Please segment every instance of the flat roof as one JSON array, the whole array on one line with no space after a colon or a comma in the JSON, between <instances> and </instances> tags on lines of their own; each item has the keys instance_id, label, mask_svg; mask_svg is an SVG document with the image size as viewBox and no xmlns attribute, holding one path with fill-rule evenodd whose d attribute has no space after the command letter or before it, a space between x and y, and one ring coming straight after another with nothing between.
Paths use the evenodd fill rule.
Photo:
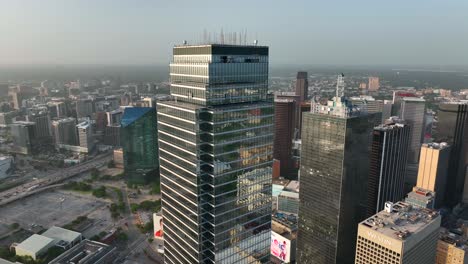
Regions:
<instances>
[{"instance_id":1,"label":"flat roof","mask_svg":"<svg viewBox=\"0 0 468 264\"><path fill-rule=\"evenodd\" d=\"M78 238L81 237L81 233L55 226L53 226L46 231L42 234L42 235L49 238L57 240L62 240L68 242L72 242Z\"/></svg>"},{"instance_id":2,"label":"flat roof","mask_svg":"<svg viewBox=\"0 0 468 264\"><path fill-rule=\"evenodd\" d=\"M281 191L278 196L281 196L290 198L299 199L299 193L295 192L287 191Z\"/></svg>"},{"instance_id":3,"label":"flat roof","mask_svg":"<svg viewBox=\"0 0 468 264\"><path fill-rule=\"evenodd\" d=\"M17 247L30 252L36 253L40 251L49 245L54 242L54 240L48 237L40 235L34 234L16 246Z\"/></svg>"},{"instance_id":4,"label":"flat roof","mask_svg":"<svg viewBox=\"0 0 468 264\"><path fill-rule=\"evenodd\" d=\"M409 203L402 202L393 204L393 209L390 213L384 210L361 222L360 224L384 235L388 237L400 240L404 240L409 237L411 237L411 234L417 233L436 220L439 216L437 211L425 208L412 207Z\"/></svg>"}]
</instances>

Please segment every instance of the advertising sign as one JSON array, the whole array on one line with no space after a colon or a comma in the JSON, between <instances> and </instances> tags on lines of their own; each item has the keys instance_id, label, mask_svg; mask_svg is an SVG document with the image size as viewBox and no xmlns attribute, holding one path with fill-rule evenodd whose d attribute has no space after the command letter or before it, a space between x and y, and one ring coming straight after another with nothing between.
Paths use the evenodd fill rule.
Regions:
<instances>
[{"instance_id":1,"label":"advertising sign","mask_svg":"<svg viewBox=\"0 0 468 264\"><path fill-rule=\"evenodd\" d=\"M153 214L154 232L154 238L157 239L163 239L163 218L162 216L155 213Z\"/></svg>"},{"instance_id":2,"label":"advertising sign","mask_svg":"<svg viewBox=\"0 0 468 264\"><path fill-rule=\"evenodd\" d=\"M271 255L275 256L281 260L285 263L290 263L291 241L276 233L272 231L271 234Z\"/></svg>"}]
</instances>

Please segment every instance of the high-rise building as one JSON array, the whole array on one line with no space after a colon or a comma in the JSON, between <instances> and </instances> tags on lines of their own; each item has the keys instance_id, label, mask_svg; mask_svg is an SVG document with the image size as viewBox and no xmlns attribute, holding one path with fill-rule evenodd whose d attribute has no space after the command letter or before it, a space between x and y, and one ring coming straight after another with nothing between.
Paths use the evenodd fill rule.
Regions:
<instances>
[{"instance_id":1,"label":"high-rise building","mask_svg":"<svg viewBox=\"0 0 468 264\"><path fill-rule=\"evenodd\" d=\"M65 103L63 102L48 102L47 105L49 113L51 118L63 118L67 116L67 108Z\"/></svg>"},{"instance_id":2,"label":"high-rise building","mask_svg":"<svg viewBox=\"0 0 468 264\"><path fill-rule=\"evenodd\" d=\"M293 128L293 134L294 132L293 138L296 139L300 138L300 134L301 122L302 112L303 112L301 108L302 104L300 101L301 100L299 95L297 95L293 92L281 92L275 94L275 99L284 100L289 100L294 101L295 105L295 110Z\"/></svg>"},{"instance_id":3,"label":"high-rise building","mask_svg":"<svg viewBox=\"0 0 468 264\"><path fill-rule=\"evenodd\" d=\"M398 202L404 198L404 182L406 174L406 169L408 153L408 148L410 137L410 127L404 121L394 118L386 121L386 123L375 127L372 136L370 159L370 167L369 178L367 215L371 216L384 209L385 201Z\"/></svg>"},{"instance_id":4,"label":"high-rise building","mask_svg":"<svg viewBox=\"0 0 468 264\"><path fill-rule=\"evenodd\" d=\"M85 148L91 153L94 148L94 137L92 128L92 124L88 121L84 121L76 125L78 131L79 145L80 147Z\"/></svg>"},{"instance_id":5,"label":"high-rise building","mask_svg":"<svg viewBox=\"0 0 468 264\"><path fill-rule=\"evenodd\" d=\"M438 118L436 138L437 141L444 141L451 145L451 149L447 185L447 189L451 191L446 193L446 199L445 204L449 206L453 206L462 201L463 196L468 197L468 185L465 178L468 162L468 103L446 103L440 104L437 114ZM468 198L464 200L468 202Z\"/></svg>"},{"instance_id":6,"label":"high-rise building","mask_svg":"<svg viewBox=\"0 0 468 264\"><path fill-rule=\"evenodd\" d=\"M117 147L121 146L121 139L120 132L121 128L120 124L118 125L114 125L105 126L104 137L103 141L105 145L113 146Z\"/></svg>"},{"instance_id":7,"label":"high-rise building","mask_svg":"<svg viewBox=\"0 0 468 264\"><path fill-rule=\"evenodd\" d=\"M123 112L120 110L112 110L114 111L106 112L107 118L107 124L110 125L120 124L122 117Z\"/></svg>"},{"instance_id":8,"label":"high-rise building","mask_svg":"<svg viewBox=\"0 0 468 264\"><path fill-rule=\"evenodd\" d=\"M158 177L153 173L157 173L159 167L158 152L158 135L156 109L145 107L127 107L124 111L121 121L120 134L120 144L122 147L124 155L124 166L126 177L130 182L143 184L153 180L148 177Z\"/></svg>"},{"instance_id":9,"label":"high-rise building","mask_svg":"<svg viewBox=\"0 0 468 264\"><path fill-rule=\"evenodd\" d=\"M379 77L369 77L368 80L368 90L371 91L375 91L379 90L380 85L379 82Z\"/></svg>"},{"instance_id":10,"label":"high-rise building","mask_svg":"<svg viewBox=\"0 0 468 264\"><path fill-rule=\"evenodd\" d=\"M76 124L76 119L74 118L67 118L63 119L57 120L52 121L52 129L55 139L55 144L58 145L62 144L65 145L71 145L75 146L79 145L79 143Z\"/></svg>"},{"instance_id":11,"label":"high-rise building","mask_svg":"<svg viewBox=\"0 0 468 264\"><path fill-rule=\"evenodd\" d=\"M43 107L39 108L36 108L30 109L29 113L26 118L28 122L34 122L35 124L35 135L36 139L49 139L52 135L51 126L51 122L47 107L41 108Z\"/></svg>"},{"instance_id":12,"label":"high-rise building","mask_svg":"<svg viewBox=\"0 0 468 264\"><path fill-rule=\"evenodd\" d=\"M273 158L278 160L280 163L280 176L286 176L290 173L293 166L292 153L292 143L295 129L294 126L296 116L297 109L296 102L291 99L275 99L274 103L275 105L275 133L273 151Z\"/></svg>"},{"instance_id":13,"label":"high-rise building","mask_svg":"<svg viewBox=\"0 0 468 264\"><path fill-rule=\"evenodd\" d=\"M361 222L358 227L357 244L355 262L357 264L368 264L372 263L387 264L410 264L435 263L436 257L436 253L441 217L436 211L424 208L413 207L403 202L394 203L387 203L384 210Z\"/></svg>"},{"instance_id":14,"label":"high-rise building","mask_svg":"<svg viewBox=\"0 0 468 264\"><path fill-rule=\"evenodd\" d=\"M296 84L296 95L300 96L300 103L301 103L308 99L308 76L307 72L299 72L297 73Z\"/></svg>"},{"instance_id":15,"label":"high-rise building","mask_svg":"<svg viewBox=\"0 0 468 264\"><path fill-rule=\"evenodd\" d=\"M33 122L22 121L18 121L10 125L11 130L11 134L13 138L13 144L14 142L13 150L14 152L27 155L31 154L34 150L35 142L35 123Z\"/></svg>"},{"instance_id":16,"label":"high-rise building","mask_svg":"<svg viewBox=\"0 0 468 264\"><path fill-rule=\"evenodd\" d=\"M304 113L303 118L301 161L300 170L300 196L298 247L298 262L303 264L312 263L352 263L354 259L357 225L361 221L366 218L367 198L367 186L369 171L369 140L376 122L382 118L379 113L370 114L350 104L344 96L344 84L343 77L339 76L336 97L326 105L312 104L310 113Z\"/></svg>"},{"instance_id":17,"label":"high-rise building","mask_svg":"<svg viewBox=\"0 0 468 264\"><path fill-rule=\"evenodd\" d=\"M425 100L420 98L412 97L405 97L401 99L401 104L398 116L402 119L406 121L411 127L411 137L408 163L418 163L421 144L422 144L424 135L425 111Z\"/></svg>"},{"instance_id":18,"label":"high-rise building","mask_svg":"<svg viewBox=\"0 0 468 264\"><path fill-rule=\"evenodd\" d=\"M157 102L162 203L164 230L165 263L262 263L268 261L270 255L272 182L273 136L274 126L273 97L268 94L268 47L218 44L193 46L187 45L174 47L170 68L171 82L171 94L177 100Z\"/></svg>"},{"instance_id":19,"label":"high-rise building","mask_svg":"<svg viewBox=\"0 0 468 264\"><path fill-rule=\"evenodd\" d=\"M94 112L94 104L92 100L90 99L82 99L77 101L76 102L76 108L77 118L90 117Z\"/></svg>"},{"instance_id":20,"label":"high-rise building","mask_svg":"<svg viewBox=\"0 0 468 264\"><path fill-rule=\"evenodd\" d=\"M435 208L440 208L443 204L445 198L448 167L450 154L450 146L446 143L428 143L422 145L421 150L417 182L416 186L425 189L435 192L436 197L435 200Z\"/></svg>"}]
</instances>

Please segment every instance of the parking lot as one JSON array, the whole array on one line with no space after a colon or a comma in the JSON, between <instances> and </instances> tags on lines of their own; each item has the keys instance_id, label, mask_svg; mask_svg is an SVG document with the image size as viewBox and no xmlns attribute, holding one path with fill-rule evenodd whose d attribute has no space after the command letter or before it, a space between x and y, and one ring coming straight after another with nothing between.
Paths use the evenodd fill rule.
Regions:
<instances>
[{"instance_id":1,"label":"parking lot","mask_svg":"<svg viewBox=\"0 0 468 264\"><path fill-rule=\"evenodd\" d=\"M7 205L0 208L0 224L9 225L13 223L19 223L22 228L27 229L38 227L48 228L54 225L61 226L67 224L77 218L78 216L87 215L96 211L99 212L107 211L101 209L106 207L107 203L104 201L89 197L57 190L55 191L45 192L25 198ZM99 215L99 213L93 215Z\"/></svg>"}]
</instances>

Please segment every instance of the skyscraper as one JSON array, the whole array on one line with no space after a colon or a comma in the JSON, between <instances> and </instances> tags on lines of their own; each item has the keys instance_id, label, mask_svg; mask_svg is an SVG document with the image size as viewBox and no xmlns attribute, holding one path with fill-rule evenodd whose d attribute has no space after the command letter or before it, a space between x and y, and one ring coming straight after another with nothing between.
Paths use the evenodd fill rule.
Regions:
<instances>
[{"instance_id":1,"label":"skyscraper","mask_svg":"<svg viewBox=\"0 0 468 264\"><path fill-rule=\"evenodd\" d=\"M165 263L259 263L268 261L270 252L271 204L271 189L274 117L272 97L268 95L268 47L216 44L193 46L186 45L174 47L170 68L171 80L171 94L177 100L157 103L160 152L162 205L165 235Z\"/></svg>"},{"instance_id":2,"label":"skyscraper","mask_svg":"<svg viewBox=\"0 0 468 264\"><path fill-rule=\"evenodd\" d=\"M468 185L465 181L466 170L468 165L468 103L444 103L439 105L438 114L437 112L438 119L436 139L439 141L444 141L451 145L452 148L450 156L449 169L447 183L447 189L452 191L446 193L446 205L453 206L462 201L463 195L468 193Z\"/></svg>"},{"instance_id":3,"label":"skyscraper","mask_svg":"<svg viewBox=\"0 0 468 264\"><path fill-rule=\"evenodd\" d=\"M94 104L92 100L90 99L81 99L77 101L76 102L76 108L77 118L88 117L90 117L94 112Z\"/></svg>"},{"instance_id":4,"label":"skyscraper","mask_svg":"<svg viewBox=\"0 0 468 264\"><path fill-rule=\"evenodd\" d=\"M35 143L35 122L18 121L10 125L11 129L11 133L13 138L13 151L21 154L30 155L34 151Z\"/></svg>"},{"instance_id":5,"label":"skyscraper","mask_svg":"<svg viewBox=\"0 0 468 264\"><path fill-rule=\"evenodd\" d=\"M419 166L418 170L417 187L429 190L435 192L436 196L435 201L435 208L439 208L442 206L445 197L447 176L450 153L450 146L445 143L430 143L422 145Z\"/></svg>"},{"instance_id":6,"label":"skyscraper","mask_svg":"<svg viewBox=\"0 0 468 264\"><path fill-rule=\"evenodd\" d=\"M418 163L420 150L421 145L423 141L424 132L425 105L425 100L420 98L412 97L405 97L401 99L401 104L399 112L399 117L407 122L411 127L411 137L408 163Z\"/></svg>"},{"instance_id":7,"label":"skyscraper","mask_svg":"<svg viewBox=\"0 0 468 264\"><path fill-rule=\"evenodd\" d=\"M357 224L365 218L367 205L367 184L369 172L369 139L376 123L381 117L380 113L369 114L363 109L351 105L344 96L344 84L343 77L339 76L336 97L325 106L317 104L312 104L310 113L304 113L303 118L301 161L300 172L300 199L298 243L298 263L352 263L354 258L357 228Z\"/></svg>"},{"instance_id":8,"label":"skyscraper","mask_svg":"<svg viewBox=\"0 0 468 264\"><path fill-rule=\"evenodd\" d=\"M384 209L384 205L386 201L397 202L404 198L404 182L406 174L406 170L408 151L408 147L410 136L410 127L401 120L393 119L389 119L385 124L375 127L372 136L370 160L370 165L367 215L371 216Z\"/></svg>"},{"instance_id":9,"label":"skyscraper","mask_svg":"<svg viewBox=\"0 0 468 264\"><path fill-rule=\"evenodd\" d=\"M155 176L159 167L158 152L158 135L156 109L147 107L127 107L124 111L121 121L120 134L121 139L119 144L122 146L124 157L124 166L126 177L130 182L143 184L151 180L147 177Z\"/></svg>"},{"instance_id":10,"label":"skyscraper","mask_svg":"<svg viewBox=\"0 0 468 264\"><path fill-rule=\"evenodd\" d=\"M92 129L92 125L89 121L85 121L76 125L78 131L79 145L81 147L87 149L88 152L92 152L94 148L94 137Z\"/></svg>"},{"instance_id":11,"label":"skyscraper","mask_svg":"<svg viewBox=\"0 0 468 264\"><path fill-rule=\"evenodd\" d=\"M56 145L62 144L67 145L72 145L76 146L79 145L78 134L77 136L76 119L74 118L66 118L64 119L56 120L52 121L52 129L54 136Z\"/></svg>"},{"instance_id":12,"label":"skyscraper","mask_svg":"<svg viewBox=\"0 0 468 264\"><path fill-rule=\"evenodd\" d=\"M297 73L296 84L296 95L300 96L300 103L304 102L308 97L308 76L307 72L299 72Z\"/></svg>"},{"instance_id":13,"label":"skyscraper","mask_svg":"<svg viewBox=\"0 0 468 264\"><path fill-rule=\"evenodd\" d=\"M391 203L386 204L384 210L372 216L359 224L358 229L355 264L361 264L377 263L382 264L429 264L435 262L437 245L441 220L441 216L435 211L424 208L413 207L403 202L399 202L395 204Z\"/></svg>"},{"instance_id":14,"label":"skyscraper","mask_svg":"<svg viewBox=\"0 0 468 264\"><path fill-rule=\"evenodd\" d=\"M41 139L39 140L47 139L51 138L52 134L51 127L51 122L47 107L40 107L42 108L37 108L29 109L29 113L27 116L27 121L29 122L33 122L36 124L35 127L35 135L36 139Z\"/></svg>"},{"instance_id":15,"label":"skyscraper","mask_svg":"<svg viewBox=\"0 0 468 264\"><path fill-rule=\"evenodd\" d=\"M292 166L292 143L295 129L294 126L296 116L295 116L297 109L296 102L291 99L275 99L274 103L275 105L275 132L274 143L273 152L274 150L273 158L280 161L280 171L281 176L287 176L291 172Z\"/></svg>"}]
</instances>

